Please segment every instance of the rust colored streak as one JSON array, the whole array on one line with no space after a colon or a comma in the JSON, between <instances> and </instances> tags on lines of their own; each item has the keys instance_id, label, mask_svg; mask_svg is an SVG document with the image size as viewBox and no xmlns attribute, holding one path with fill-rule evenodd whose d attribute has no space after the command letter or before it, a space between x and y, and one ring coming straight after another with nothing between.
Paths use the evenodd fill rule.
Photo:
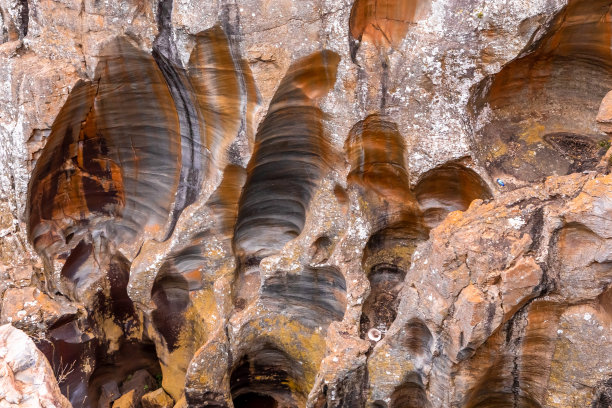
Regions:
<instances>
[{"instance_id":1,"label":"rust colored streak","mask_svg":"<svg viewBox=\"0 0 612 408\"><path fill-rule=\"evenodd\" d=\"M164 77L152 57L131 45L126 39L117 38L104 48L97 70L94 83L81 82L76 85L55 121L47 144L34 170L29 187L28 202L28 231L35 248L49 256L54 256L71 248L70 242L73 235L96 230L100 231L117 244L131 241L144 232L159 238L170 212L179 179L181 156L181 143L177 113Z\"/></svg>"},{"instance_id":2,"label":"rust colored streak","mask_svg":"<svg viewBox=\"0 0 612 408\"><path fill-rule=\"evenodd\" d=\"M88 218L87 214L95 214L100 217L111 216L120 212L125 202L125 193L121 171L119 164L108 157L108 143L97 131L96 119L94 109L94 100L97 88L90 83L79 82L75 86L53 125L49 140L34 170L29 187L28 218L28 231L30 239L37 250L53 251L59 241L68 243L74 225Z\"/></svg>"},{"instance_id":3,"label":"rust colored streak","mask_svg":"<svg viewBox=\"0 0 612 408\"><path fill-rule=\"evenodd\" d=\"M612 10L609 0L572 0L561 16L557 19L556 28L550 30L550 34L545 37L535 52L510 64L496 76L489 95L489 101L494 108L500 108L512 101L508 94L513 95L519 90L527 89L532 94L544 91L551 92L555 87L555 73L570 65L570 70L579 69L572 67L586 64L597 70L604 70L608 76L612 76L612 50L610 46L612 39ZM565 82L557 84L563 87L568 86ZM579 77L572 80L578 81ZM606 91L610 88L605 86Z\"/></svg>"},{"instance_id":4,"label":"rust colored streak","mask_svg":"<svg viewBox=\"0 0 612 408\"><path fill-rule=\"evenodd\" d=\"M218 165L222 165L229 146L240 133L244 131L250 143L253 139L253 115L259 100L254 80L248 64L245 60L241 58L221 27L217 25L196 35L196 44L189 59L188 70L201 111L204 118L204 126L202 143L209 149L213 162Z\"/></svg>"},{"instance_id":5,"label":"rust colored streak","mask_svg":"<svg viewBox=\"0 0 612 408\"><path fill-rule=\"evenodd\" d=\"M477 173L458 163L451 162L435 168L424 174L416 185L414 192L428 224L432 229L450 212L459 210L464 212L474 199L492 199L492 194L486 184Z\"/></svg>"},{"instance_id":6,"label":"rust colored streak","mask_svg":"<svg viewBox=\"0 0 612 408\"><path fill-rule=\"evenodd\" d=\"M102 59L97 68L99 87L96 103L99 130L109 142L109 155L121 164L125 190L129 192L121 218L125 231L130 239L143 230L156 237L161 237L172 206L179 181L181 157L181 141L178 115L169 89L161 70L150 55L132 46L126 39L119 38L105 47Z\"/></svg>"},{"instance_id":7,"label":"rust colored streak","mask_svg":"<svg viewBox=\"0 0 612 408\"><path fill-rule=\"evenodd\" d=\"M521 180L531 182L538 181L551 174L561 175L593 169L599 160L599 153L592 153L589 144L594 144L602 136L596 126L595 118L602 99L612 87L612 6L609 0L572 0L555 19L542 39L531 45L532 52L510 63L491 80L481 83L482 96L476 96L474 103L478 111L488 105L492 110L492 118L479 133L477 141L481 149L481 158L493 176L508 174ZM575 146L569 152L562 146L577 143L584 147Z\"/></svg>"},{"instance_id":8,"label":"rust colored streak","mask_svg":"<svg viewBox=\"0 0 612 408\"><path fill-rule=\"evenodd\" d=\"M346 142L345 147L351 166L351 171L348 177L349 184L359 185L365 192L365 197L371 204L380 209L381 214L386 218L391 215L393 219L386 219L385 224L408 221L418 224L420 215L415 198L409 188L409 176L404 163L405 146L396 124L379 115L370 115L353 127Z\"/></svg>"},{"instance_id":9,"label":"rust colored streak","mask_svg":"<svg viewBox=\"0 0 612 408\"><path fill-rule=\"evenodd\" d=\"M216 220L217 229L225 239L231 239L233 235L233 230L236 222L239 198L246 179L246 172L244 168L236 165L229 165L225 168L222 181L218 188L209 200L209 205L212 210Z\"/></svg>"},{"instance_id":10,"label":"rust colored streak","mask_svg":"<svg viewBox=\"0 0 612 408\"><path fill-rule=\"evenodd\" d=\"M409 190L409 177L404 162L405 145L396 124L378 115L370 115L355 125L351 130L345 146L351 166L351 171L348 178L349 182L358 184L369 190L374 191L381 196L388 197L399 202L410 198L411 194Z\"/></svg>"},{"instance_id":11,"label":"rust colored streak","mask_svg":"<svg viewBox=\"0 0 612 408\"><path fill-rule=\"evenodd\" d=\"M406 34L411 24L413 24L422 19L429 10L430 4L430 0L356 0L353 5L349 19L350 33L353 39L361 41L368 41L377 45L390 45L395 47L399 44Z\"/></svg>"},{"instance_id":12,"label":"rust colored streak","mask_svg":"<svg viewBox=\"0 0 612 408\"><path fill-rule=\"evenodd\" d=\"M546 397L551 363L555 348L559 318L566 306L546 301L536 301L529 306L525 316L516 316L506 325L505 329L492 334L485 344L481 346L473 357L467 360L456 377L470 378L473 385L466 394L461 406L468 408L518 407L535 408L542 407ZM520 318L520 324L516 324Z\"/></svg>"},{"instance_id":13,"label":"rust colored streak","mask_svg":"<svg viewBox=\"0 0 612 408\"><path fill-rule=\"evenodd\" d=\"M247 169L247 181L241 197L234 241L237 255L269 255L281 249L285 243L299 235L303 227L307 209L313 192L326 167L331 148L324 134L321 121L323 113L315 104L317 98L325 95L335 83L337 67L340 57L331 51L322 51L311 55L294 63L282 81L272 100L267 114L258 130L254 151Z\"/></svg>"}]
</instances>

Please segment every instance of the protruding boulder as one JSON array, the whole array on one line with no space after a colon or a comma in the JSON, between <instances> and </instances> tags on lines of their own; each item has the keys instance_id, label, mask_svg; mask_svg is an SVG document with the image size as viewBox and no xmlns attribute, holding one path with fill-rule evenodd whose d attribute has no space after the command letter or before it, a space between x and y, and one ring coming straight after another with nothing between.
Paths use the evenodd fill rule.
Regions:
<instances>
[{"instance_id":1,"label":"protruding boulder","mask_svg":"<svg viewBox=\"0 0 612 408\"><path fill-rule=\"evenodd\" d=\"M134 407L139 408L141 405L141 398L147 393L157 387L156 381L147 370L138 370L121 385L120 390L124 395L120 399L129 394L133 391L134 393L133 399L135 403ZM120 406L123 408L123 405Z\"/></svg>"},{"instance_id":2,"label":"protruding boulder","mask_svg":"<svg viewBox=\"0 0 612 408\"><path fill-rule=\"evenodd\" d=\"M121 395L116 381L111 381L104 384L100 387L101 393L100 397L98 401L98 408L110 408L113 401L119 399Z\"/></svg>"},{"instance_id":3,"label":"protruding boulder","mask_svg":"<svg viewBox=\"0 0 612 408\"><path fill-rule=\"evenodd\" d=\"M48 327L60 320L68 318L77 314L77 308L67 302L60 302L53 299L46 294L33 287L27 287L23 288L9 288L5 293L2 301L0 317L0 324L5 323L11 323L20 328L26 330L30 329L35 330L40 326L44 326Z\"/></svg>"},{"instance_id":4,"label":"protruding boulder","mask_svg":"<svg viewBox=\"0 0 612 408\"><path fill-rule=\"evenodd\" d=\"M602 101L596 119L601 130L607 133L612 133L612 90L606 94L606 95Z\"/></svg>"},{"instance_id":5,"label":"protruding boulder","mask_svg":"<svg viewBox=\"0 0 612 408\"><path fill-rule=\"evenodd\" d=\"M49 407L68 408L72 406L61 393L55 377L53 369L43 354L36 347L33 341L22 331L6 323L6 325L0 326L0 407L11 407L45 408Z\"/></svg>"},{"instance_id":6,"label":"protruding boulder","mask_svg":"<svg viewBox=\"0 0 612 408\"><path fill-rule=\"evenodd\" d=\"M136 408L137 406L137 402L135 390L132 390L127 393L123 395L118 399L114 401L112 408Z\"/></svg>"},{"instance_id":7,"label":"protruding boulder","mask_svg":"<svg viewBox=\"0 0 612 408\"><path fill-rule=\"evenodd\" d=\"M170 396L165 392L163 388L158 389L144 395L141 400L143 408L171 408L174 406L174 402Z\"/></svg>"}]
</instances>

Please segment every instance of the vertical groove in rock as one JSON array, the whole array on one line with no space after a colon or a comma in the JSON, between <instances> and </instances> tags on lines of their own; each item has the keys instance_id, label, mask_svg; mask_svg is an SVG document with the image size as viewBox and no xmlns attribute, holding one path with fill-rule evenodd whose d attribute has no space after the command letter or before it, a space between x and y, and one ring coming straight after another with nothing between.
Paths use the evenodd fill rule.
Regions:
<instances>
[{"instance_id":1,"label":"vertical groove in rock","mask_svg":"<svg viewBox=\"0 0 612 408\"><path fill-rule=\"evenodd\" d=\"M28 33L29 19L29 9L28 0L17 0L20 8L19 13L19 20L20 26L19 28L20 38L26 37Z\"/></svg>"},{"instance_id":2,"label":"vertical groove in rock","mask_svg":"<svg viewBox=\"0 0 612 408\"><path fill-rule=\"evenodd\" d=\"M252 139L253 119L254 111L259 102L257 91L249 65L239 55L224 31L220 26L216 25L208 30L198 33L195 40L196 44L191 54L187 68L203 118L204 126L202 133L202 144L206 146L210 154L209 173L222 168L228 160L228 150L233 141L241 135L251 144ZM231 162L235 164L236 158Z\"/></svg>"},{"instance_id":3,"label":"vertical groove in rock","mask_svg":"<svg viewBox=\"0 0 612 408\"><path fill-rule=\"evenodd\" d=\"M308 206L314 189L328 164L327 158L331 149L323 130L321 122L323 113L315 104L316 99L325 95L334 86L339 56L331 51L321 51L295 62L284 77L270 104L267 114L258 129L254 151L247 169L248 176L240 202L234 241L237 255L243 258L251 256L263 257L279 251L285 243L299 235L303 227Z\"/></svg>"},{"instance_id":4,"label":"vertical groove in rock","mask_svg":"<svg viewBox=\"0 0 612 408\"><path fill-rule=\"evenodd\" d=\"M174 40L172 36L172 18L173 0L158 0L157 7L157 24L158 34L154 42L154 50L160 53L175 65L180 66L178 54Z\"/></svg>"},{"instance_id":5,"label":"vertical groove in rock","mask_svg":"<svg viewBox=\"0 0 612 408\"><path fill-rule=\"evenodd\" d=\"M169 87L179 119L181 147L181 159L180 180L176 192L171 216L170 225L163 240L168 239L173 232L181 212L189 205L195 201L200 191L203 181L205 168L203 147L201 143L202 138L201 131L202 117L197 107L197 101L193 99L194 92L184 71L174 65L165 57L154 50L153 55Z\"/></svg>"}]
</instances>

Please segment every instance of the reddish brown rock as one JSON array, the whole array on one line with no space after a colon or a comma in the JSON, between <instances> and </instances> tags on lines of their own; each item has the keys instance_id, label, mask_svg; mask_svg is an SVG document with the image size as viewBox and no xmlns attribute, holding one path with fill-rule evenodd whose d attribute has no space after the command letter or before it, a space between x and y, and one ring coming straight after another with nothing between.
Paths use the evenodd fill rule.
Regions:
<instances>
[{"instance_id":1,"label":"reddish brown rock","mask_svg":"<svg viewBox=\"0 0 612 408\"><path fill-rule=\"evenodd\" d=\"M512 267L502 272L500 294L502 298L502 308L504 312L504 320L506 320L514 315L524 304L537 295L534 289L541 283L543 272L541 268L534 259L529 257L520 260Z\"/></svg>"},{"instance_id":2,"label":"reddish brown rock","mask_svg":"<svg viewBox=\"0 0 612 408\"><path fill-rule=\"evenodd\" d=\"M430 6L430 0L356 0L353 4L351 11L349 24L351 37L357 41L368 41L378 45L397 47L404 37L410 26L416 22L426 17Z\"/></svg>"}]
</instances>

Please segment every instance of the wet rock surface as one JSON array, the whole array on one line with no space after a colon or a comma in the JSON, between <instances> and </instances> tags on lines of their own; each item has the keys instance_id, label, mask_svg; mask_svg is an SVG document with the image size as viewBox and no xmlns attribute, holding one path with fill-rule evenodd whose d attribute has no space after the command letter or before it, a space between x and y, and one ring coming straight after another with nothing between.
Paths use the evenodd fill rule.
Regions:
<instances>
[{"instance_id":1,"label":"wet rock surface","mask_svg":"<svg viewBox=\"0 0 612 408\"><path fill-rule=\"evenodd\" d=\"M0 324L0 381L0 406L157 407L609 407L612 400L612 191L610 136L612 132L611 0L470 1L434 0L306 0L62 2L0 1Z\"/></svg>"}]
</instances>

